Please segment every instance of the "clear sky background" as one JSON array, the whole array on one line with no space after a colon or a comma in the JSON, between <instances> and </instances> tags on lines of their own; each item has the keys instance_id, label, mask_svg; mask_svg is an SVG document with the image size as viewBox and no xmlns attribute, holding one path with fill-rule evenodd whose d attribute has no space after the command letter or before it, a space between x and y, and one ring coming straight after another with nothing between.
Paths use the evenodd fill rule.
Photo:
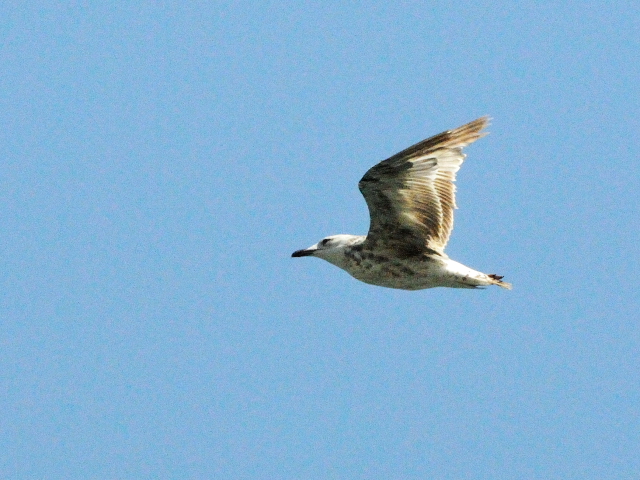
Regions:
<instances>
[{"instance_id":1,"label":"clear sky background","mask_svg":"<svg viewBox=\"0 0 640 480\"><path fill-rule=\"evenodd\" d=\"M640 479L640 244L640 10L636 2L308 2L280 1L168 2L33 2L0 10L0 479L214 478L219 479ZM417 141L487 114L493 117L490 134L467 149L469 155L458 176L458 212L448 255L474 268L503 275L515 289L403 291L367 286L319 259L292 259L289 254L334 233L365 234L369 215L356 183L370 166Z\"/></svg>"}]
</instances>

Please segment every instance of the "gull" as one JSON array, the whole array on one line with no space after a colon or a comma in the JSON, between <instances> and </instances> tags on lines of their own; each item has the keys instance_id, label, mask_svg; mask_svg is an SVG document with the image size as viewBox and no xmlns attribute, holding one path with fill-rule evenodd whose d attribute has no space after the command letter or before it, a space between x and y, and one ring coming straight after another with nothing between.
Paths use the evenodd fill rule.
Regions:
<instances>
[{"instance_id":1,"label":"gull","mask_svg":"<svg viewBox=\"0 0 640 480\"><path fill-rule=\"evenodd\" d=\"M406 290L417 290L436 287L477 288L494 285L511 290L512 284L502 281L503 276L481 273L451 259L443 252L453 229L453 211L456 207L454 182L458 171L466 155L462 153L462 148L487 134L481 131L488 125L489 117L482 117L460 127L443 132L420 142L379 163L367 171L359 183L359 188L366 201L370 215L370 227L366 236L340 234L326 237L316 244L293 253L292 257L312 256L323 259L344 270L358 280L373 285Z\"/></svg>"}]
</instances>

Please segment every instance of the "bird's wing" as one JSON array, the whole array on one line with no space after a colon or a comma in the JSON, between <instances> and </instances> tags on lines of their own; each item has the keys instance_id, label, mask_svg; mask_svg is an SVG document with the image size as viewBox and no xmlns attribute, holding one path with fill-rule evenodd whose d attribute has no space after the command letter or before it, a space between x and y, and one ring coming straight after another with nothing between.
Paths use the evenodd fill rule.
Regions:
<instances>
[{"instance_id":1,"label":"bird's wing","mask_svg":"<svg viewBox=\"0 0 640 480\"><path fill-rule=\"evenodd\" d=\"M367 203L370 214L370 226L366 242L376 248L387 248L406 256L418 255L431 250L442 254L453 227L453 211L456 207L455 200L455 184L456 174L465 157L461 149L485 135L481 130L488 125L489 117L482 117L458 128L444 132L422 141L383 161L368 170L359 183L359 188Z\"/></svg>"}]
</instances>

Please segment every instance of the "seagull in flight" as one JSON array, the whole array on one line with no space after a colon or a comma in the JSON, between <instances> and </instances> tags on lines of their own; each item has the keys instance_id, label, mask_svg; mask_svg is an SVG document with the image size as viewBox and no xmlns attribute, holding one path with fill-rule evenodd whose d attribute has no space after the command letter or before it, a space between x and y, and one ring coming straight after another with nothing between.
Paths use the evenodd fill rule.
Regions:
<instances>
[{"instance_id":1,"label":"seagull in flight","mask_svg":"<svg viewBox=\"0 0 640 480\"><path fill-rule=\"evenodd\" d=\"M342 269L358 280L373 285L406 290L417 290L436 287L477 288L494 285L511 290L511 284L502 281L503 276L482 273L450 259L444 252L453 227L453 211L456 207L454 182L458 171L466 155L461 150L486 134L482 130L488 125L489 117L483 117L457 128L446 131L422 141L379 163L367 171L359 183L359 188L367 203L370 215L370 227L366 236L340 234L326 237L314 245L294 252L291 257L311 256L321 258Z\"/></svg>"}]
</instances>

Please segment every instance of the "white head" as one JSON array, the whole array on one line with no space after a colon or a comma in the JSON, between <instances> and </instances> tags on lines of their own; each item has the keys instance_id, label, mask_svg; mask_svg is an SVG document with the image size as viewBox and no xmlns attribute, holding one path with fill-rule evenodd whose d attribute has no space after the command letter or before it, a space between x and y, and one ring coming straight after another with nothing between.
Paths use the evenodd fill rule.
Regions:
<instances>
[{"instance_id":1,"label":"white head","mask_svg":"<svg viewBox=\"0 0 640 480\"><path fill-rule=\"evenodd\" d=\"M349 247L353 246L364 241L365 237L353 235L340 234L326 237L316 244L304 249L295 251L292 255L292 257L314 256L325 260L341 268L344 261L344 250Z\"/></svg>"}]
</instances>

